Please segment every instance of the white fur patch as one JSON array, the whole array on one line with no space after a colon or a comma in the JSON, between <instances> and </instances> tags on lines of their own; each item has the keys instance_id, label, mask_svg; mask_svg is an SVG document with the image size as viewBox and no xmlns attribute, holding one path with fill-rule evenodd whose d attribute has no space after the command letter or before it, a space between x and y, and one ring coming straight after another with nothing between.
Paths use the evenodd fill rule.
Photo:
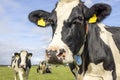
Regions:
<instances>
[{"instance_id":1,"label":"white fur patch","mask_svg":"<svg viewBox=\"0 0 120 80\"><path fill-rule=\"evenodd\" d=\"M53 37L53 39L48 48L49 49L51 47L55 47L56 48L57 47L59 49L65 49L66 53L67 53L66 58L63 62L65 63L70 62L74 61L73 60L72 53L67 45L63 42L61 38L62 38L61 31L62 33L62 28L65 20L66 21L68 19L71 13L73 8L79 4L79 0L70 0L72 1L65 0L61 0L58 4L55 10L57 15L57 27L55 33Z\"/></svg>"},{"instance_id":2,"label":"white fur patch","mask_svg":"<svg viewBox=\"0 0 120 80\"><path fill-rule=\"evenodd\" d=\"M26 66L26 60L27 52L25 51L23 51L20 53L21 61L20 65L22 65Z\"/></svg>"},{"instance_id":3,"label":"white fur patch","mask_svg":"<svg viewBox=\"0 0 120 80\"><path fill-rule=\"evenodd\" d=\"M106 44L107 45L109 46L112 52L112 53L115 63L116 67L115 65L116 69L117 76L120 76L120 52L115 43L112 37L112 33L108 32L105 28L105 25L101 24L98 24L98 25L101 30L100 36L101 38Z\"/></svg>"},{"instance_id":4,"label":"white fur patch","mask_svg":"<svg viewBox=\"0 0 120 80\"><path fill-rule=\"evenodd\" d=\"M108 71L104 70L103 65L103 63L102 63L95 65L94 63L90 63L88 66L88 69L84 77L83 76L83 80L113 80L112 75L112 71Z\"/></svg>"}]
</instances>

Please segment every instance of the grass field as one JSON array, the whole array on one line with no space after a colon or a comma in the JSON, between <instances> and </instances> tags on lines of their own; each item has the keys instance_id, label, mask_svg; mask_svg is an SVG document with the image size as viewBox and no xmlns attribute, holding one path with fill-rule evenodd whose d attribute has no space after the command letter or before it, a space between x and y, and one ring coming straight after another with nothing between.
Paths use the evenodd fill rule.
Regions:
<instances>
[{"instance_id":1,"label":"grass field","mask_svg":"<svg viewBox=\"0 0 120 80\"><path fill-rule=\"evenodd\" d=\"M65 66L57 66L59 67L52 66L52 73L50 74L40 74L36 72L36 70L37 66L32 66L30 71L29 78L28 80L74 80L74 78L72 74L69 69L69 67ZM6 66L0 66L0 80L14 80L14 78L12 70Z\"/></svg>"}]
</instances>

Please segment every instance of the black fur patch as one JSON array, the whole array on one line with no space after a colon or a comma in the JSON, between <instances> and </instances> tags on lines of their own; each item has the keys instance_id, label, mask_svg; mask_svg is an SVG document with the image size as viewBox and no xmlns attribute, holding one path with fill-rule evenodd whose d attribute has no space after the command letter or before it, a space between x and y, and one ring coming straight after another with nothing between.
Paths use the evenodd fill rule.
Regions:
<instances>
[{"instance_id":1,"label":"black fur patch","mask_svg":"<svg viewBox=\"0 0 120 80\"><path fill-rule=\"evenodd\" d=\"M106 28L108 31L112 33L112 36L114 40L116 45L120 52L120 27L112 27L108 26L110 27Z\"/></svg>"}]
</instances>

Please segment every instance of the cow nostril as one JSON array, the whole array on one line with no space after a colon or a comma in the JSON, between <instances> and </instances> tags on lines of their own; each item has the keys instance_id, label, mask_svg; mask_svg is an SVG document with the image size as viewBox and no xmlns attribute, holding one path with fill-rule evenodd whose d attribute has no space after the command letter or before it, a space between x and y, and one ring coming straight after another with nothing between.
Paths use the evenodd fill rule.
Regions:
<instances>
[{"instance_id":1,"label":"cow nostril","mask_svg":"<svg viewBox=\"0 0 120 80\"><path fill-rule=\"evenodd\" d=\"M20 68L24 68L24 65L20 65Z\"/></svg>"},{"instance_id":2,"label":"cow nostril","mask_svg":"<svg viewBox=\"0 0 120 80\"><path fill-rule=\"evenodd\" d=\"M48 49L47 51L46 49L46 53L49 53Z\"/></svg>"},{"instance_id":3,"label":"cow nostril","mask_svg":"<svg viewBox=\"0 0 120 80\"><path fill-rule=\"evenodd\" d=\"M58 57L58 59L62 58L60 59L65 59L66 55L66 53L65 49L56 49L55 48L48 50L47 48L46 53L46 59L48 59L48 60L52 58L57 59Z\"/></svg>"},{"instance_id":4,"label":"cow nostril","mask_svg":"<svg viewBox=\"0 0 120 80\"><path fill-rule=\"evenodd\" d=\"M57 64L55 63L61 64L63 61L64 60L66 59L66 53L65 49L60 48L62 49L58 48L50 48L46 50L46 60L48 63Z\"/></svg>"},{"instance_id":5,"label":"cow nostril","mask_svg":"<svg viewBox=\"0 0 120 80\"><path fill-rule=\"evenodd\" d=\"M55 56L57 54L57 50L46 50L46 55L49 59L51 56Z\"/></svg>"},{"instance_id":6,"label":"cow nostril","mask_svg":"<svg viewBox=\"0 0 120 80\"><path fill-rule=\"evenodd\" d=\"M67 52L63 49L60 49L59 52L60 53L56 56L60 57L63 56L61 57L65 57L64 53Z\"/></svg>"},{"instance_id":7,"label":"cow nostril","mask_svg":"<svg viewBox=\"0 0 120 80\"><path fill-rule=\"evenodd\" d=\"M65 50L63 49L58 50L61 52L59 53L65 53Z\"/></svg>"},{"instance_id":8,"label":"cow nostril","mask_svg":"<svg viewBox=\"0 0 120 80\"><path fill-rule=\"evenodd\" d=\"M46 53L50 54L55 53L57 53L57 50L46 50Z\"/></svg>"}]
</instances>

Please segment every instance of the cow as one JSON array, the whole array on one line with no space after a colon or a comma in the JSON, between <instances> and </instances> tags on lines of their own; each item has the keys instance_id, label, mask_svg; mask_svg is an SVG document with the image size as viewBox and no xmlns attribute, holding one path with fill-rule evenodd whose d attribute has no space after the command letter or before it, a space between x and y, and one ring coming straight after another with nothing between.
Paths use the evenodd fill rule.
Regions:
<instances>
[{"instance_id":1,"label":"cow","mask_svg":"<svg viewBox=\"0 0 120 80\"><path fill-rule=\"evenodd\" d=\"M37 73L41 73L42 74L47 73L51 73L51 68L49 64L45 61L40 61L40 62L37 69Z\"/></svg>"},{"instance_id":2,"label":"cow","mask_svg":"<svg viewBox=\"0 0 120 80\"><path fill-rule=\"evenodd\" d=\"M31 60L30 60L32 56L32 53L28 53L27 51L23 50L19 53L17 52L14 53L14 56L12 56L11 65L12 70L13 68L14 74L14 80L17 80L17 75L19 75L19 79L22 80L28 80L28 77L31 66Z\"/></svg>"},{"instance_id":3,"label":"cow","mask_svg":"<svg viewBox=\"0 0 120 80\"><path fill-rule=\"evenodd\" d=\"M69 63L70 68L76 79L77 80L120 80L120 28L118 27L107 26L107 25L101 23L106 17L110 15L112 9L110 5L105 3L97 3L92 6L89 8L85 6L83 2L79 0L59 0L57 3L55 8L50 12L42 10L36 10L31 12L28 17L30 21L40 27L44 27L51 26L52 28L53 33L51 42L46 50L46 59L49 63L58 64L64 64Z\"/></svg>"},{"instance_id":4,"label":"cow","mask_svg":"<svg viewBox=\"0 0 120 80\"><path fill-rule=\"evenodd\" d=\"M37 73L41 72L40 73L42 74L47 73L51 73L51 68L49 64L45 61L40 61L40 62L37 69Z\"/></svg>"}]
</instances>

